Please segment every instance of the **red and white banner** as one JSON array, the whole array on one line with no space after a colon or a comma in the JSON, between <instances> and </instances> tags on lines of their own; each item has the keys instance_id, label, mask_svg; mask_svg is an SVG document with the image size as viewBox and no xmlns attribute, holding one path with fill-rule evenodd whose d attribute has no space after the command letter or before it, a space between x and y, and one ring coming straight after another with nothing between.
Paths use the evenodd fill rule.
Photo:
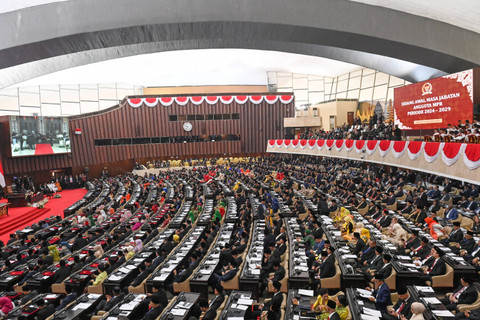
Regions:
<instances>
[{"instance_id":1,"label":"red and white banner","mask_svg":"<svg viewBox=\"0 0 480 320\"><path fill-rule=\"evenodd\" d=\"M366 144L366 152L370 155L372 155L377 147L380 141L376 140L368 140Z\"/></svg>"},{"instance_id":2,"label":"red and white banner","mask_svg":"<svg viewBox=\"0 0 480 320\"><path fill-rule=\"evenodd\" d=\"M387 155L391 148L393 143L393 141L385 140L381 140L379 143L379 152L382 157L384 157Z\"/></svg>"},{"instance_id":3,"label":"red and white banner","mask_svg":"<svg viewBox=\"0 0 480 320\"><path fill-rule=\"evenodd\" d=\"M364 149L370 155L374 155L377 151L380 156L385 157L390 151L395 158L400 158L405 157L405 152L410 160L416 160L423 153L425 160L429 163L436 161L439 157L448 166L455 164L462 155L464 163L468 169L474 170L480 167L480 144L453 143L413 141L368 140L370 141L358 140L310 140L300 139L291 140L287 139L283 140L279 139L277 140L269 140L267 145L269 150L282 152L286 148L293 150L298 148L306 150L306 154L310 154L315 155L316 150L323 150L326 145L327 152L336 152L341 154L344 150L348 152L355 148L356 153L362 153Z\"/></svg>"},{"instance_id":4,"label":"red and white banner","mask_svg":"<svg viewBox=\"0 0 480 320\"><path fill-rule=\"evenodd\" d=\"M391 150L393 154L396 158L401 158L407 149L407 146L408 142L406 141L395 141Z\"/></svg>"},{"instance_id":5,"label":"red and white banner","mask_svg":"<svg viewBox=\"0 0 480 320\"><path fill-rule=\"evenodd\" d=\"M175 102L181 106L187 105L190 102L195 105L201 105L204 101L211 105L217 104L219 100L224 104L230 104L234 101L238 104L244 104L249 101L254 104L257 105L263 102L267 102L269 104L274 104L279 101L284 104L292 103L294 95L238 95L236 96L194 96L172 97L159 97L135 98L127 99L127 103L133 108L137 108L144 104L149 107L153 107L159 104L166 106L170 106Z\"/></svg>"},{"instance_id":6,"label":"red and white banner","mask_svg":"<svg viewBox=\"0 0 480 320\"><path fill-rule=\"evenodd\" d=\"M5 177L1 161L0 159L0 187L5 187L6 185L5 181Z\"/></svg>"},{"instance_id":7,"label":"red and white banner","mask_svg":"<svg viewBox=\"0 0 480 320\"><path fill-rule=\"evenodd\" d=\"M423 150L425 142L419 141L410 141L407 147L407 149L408 155L411 160L416 160L420 155L422 150Z\"/></svg>"},{"instance_id":8,"label":"red and white banner","mask_svg":"<svg viewBox=\"0 0 480 320\"><path fill-rule=\"evenodd\" d=\"M455 125L460 119L464 124L466 120L473 121L473 69L465 71L405 86L394 89L394 122L401 130L407 130L446 128L448 124Z\"/></svg>"},{"instance_id":9,"label":"red and white banner","mask_svg":"<svg viewBox=\"0 0 480 320\"><path fill-rule=\"evenodd\" d=\"M480 167L480 145L472 144L467 144L464 150L463 157L464 163L469 169L474 170Z\"/></svg>"}]
</instances>

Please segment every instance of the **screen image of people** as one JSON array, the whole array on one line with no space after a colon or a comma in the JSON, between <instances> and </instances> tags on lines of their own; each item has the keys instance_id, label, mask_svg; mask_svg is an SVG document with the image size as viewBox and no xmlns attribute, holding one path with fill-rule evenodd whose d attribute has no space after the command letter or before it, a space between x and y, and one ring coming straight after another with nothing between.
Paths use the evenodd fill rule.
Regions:
<instances>
[{"instance_id":1,"label":"screen image of people","mask_svg":"<svg viewBox=\"0 0 480 320\"><path fill-rule=\"evenodd\" d=\"M12 156L21 156L44 155L66 153L71 152L70 140L68 126L68 118L42 117L23 117L11 116L10 121L11 147Z\"/></svg>"}]
</instances>

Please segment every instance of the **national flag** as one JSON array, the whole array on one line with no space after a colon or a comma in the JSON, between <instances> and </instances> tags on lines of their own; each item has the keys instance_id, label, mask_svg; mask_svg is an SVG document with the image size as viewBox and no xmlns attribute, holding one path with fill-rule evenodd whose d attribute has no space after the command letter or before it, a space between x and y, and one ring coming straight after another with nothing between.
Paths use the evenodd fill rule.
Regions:
<instances>
[{"instance_id":1,"label":"national flag","mask_svg":"<svg viewBox=\"0 0 480 320\"><path fill-rule=\"evenodd\" d=\"M5 187L6 186L4 173L1 161L0 159L0 185L1 187Z\"/></svg>"}]
</instances>

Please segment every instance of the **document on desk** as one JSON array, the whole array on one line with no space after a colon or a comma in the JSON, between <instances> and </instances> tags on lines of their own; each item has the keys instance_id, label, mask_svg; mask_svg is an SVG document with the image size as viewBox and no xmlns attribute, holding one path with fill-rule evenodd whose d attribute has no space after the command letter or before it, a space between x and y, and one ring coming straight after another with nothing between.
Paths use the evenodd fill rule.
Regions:
<instances>
[{"instance_id":1,"label":"document on desk","mask_svg":"<svg viewBox=\"0 0 480 320\"><path fill-rule=\"evenodd\" d=\"M400 262L400 264L408 268L418 268L420 267L412 263L406 263Z\"/></svg>"},{"instance_id":2,"label":"document on desk","mask_svg":"<svg viewBox=\"0 0 480 320\"><path fill-rule=\"evenodd\" d=\"M432 310L432 313L440 317L451 317L451 318L455 317L452 312L451 312L448 310Z\"/></svg>"},{"instance_id":3,"label":"document on desk","mask_svg":"<svg viewBox=\"0 0 480 320\"><path fill-rule=\"evenodd\" d=\"M45 299L56 299L57 295L55 294L47 294L45 297Z\"/></svg>"},{"instance_id":4,"label":"document on desk","mask_svg":"<svg viewBox=\"0 0 480 320\"><path fill-rule=\"evenodd\" d=\"M244 317L228 317L227 320L244 320Z\"/></svg>"},{"instance_id":5,"label":"document on desk","mask_svg":"<svg viewBox=\"0 0 480 320\"><path fill-rule=\"evenodd\" d=\"M260 269L251 269L251 274L254 275L260 275Z\"/></svg>"},{"instance_id":6,"label":"document on desk","mask_svg":"<svg viewBox=\"0 0 480 320\"><path fill-rule=\"evenodd\" d=\"M373 309L369 309L371 308L364 307L362 311L364 312L362 313L373 316L380 317L382 316L380 311Z\"/></svg>"},{"instance_id":7,"label":"document on desk","mask_svg":"<svg viewBox=\"0 0 480 320\"><path fill-rule=\"evenodd\" d=\"M239 303L236 307L236 309L244 311L245 311L251 306L244 305L240 305Z\"/></svg>"},{"instance_id":8,"label":"document on desk","mask_svg":"<svg viewBox=\"0 0 480 320\"><path fill-rule=\"evenodd\" d=\"M363 314L361 314L361 319L364 320L379 320L382 318L375 316Z\"/></svg>"},{"instance_id":9,"label":"document on desk","mask_svg":"<svg viewBox=\"0 0 480 320\"><path fill-rule=\"evenodd\" d=\"M123 273L129 273L130 271L131 270L125 267L122 267L117 270Z\"/></svg>"},{"instance_id":10,"label":"document on desk","mask_svg":"<svg viewBox=\"0 0 480 320\"><path fill-rule=\"evenodd\" d=\"M169 312L172 314L178 316L182 316L188 311L185 309L173 309Z\"/></svg>"},{"instance_id":11,"label":"document on desk","mask_svg":"<svg viewBox=\"0 0 480 320\"><path fill-rule=\"evenodd\" d=\"M128 302L130 303L123 304L120 306L120 310L127 311L132 311L135 307L138 304L135 302Z\"/></svg>"},{"instance_id":12,"label":"document on desk","mask_svg":"<svg viewBox=\"0 0 480 320\"><path fill-rule=\"evenodd\" d=\"M415 289L424 293L435 293L433 288L428 286L414 286Z\"/></svg>"},{"instance_id":13,"label":"document on desk","mask_svg":"<svg viewBox=\"0 0 480 320\"><path fill-rule=\"evenodd\" d=\"M341 256L343 257L341 258L346 259L354 259L358 258L358 256L351 254L346 254Z\"/></svg>"},{"instance_id":14,"label":"document on desk","mask_svg":"<svg viewBox=\"0 0 480 320\"><path fill-rule=\"evenodd\" d=\"M253 304L253 300L251 299L238 299L237 304L241 305L245 305L249 306ZM237 307L238 309L238 306Z\"/></svg>"},{"instance_id":15,"label":"document on desk","mask_svg":"<svg viewBox=\"0 0 480 320\"><path fill-rule=\"evenodd\" d=\"M424 301L424 302L428 304L428 303L433 304L442 304L440 300L435 297L423 297L420 299Z\"/></svg>"},{"instance_id":16,"label":"document on desk","mask_svg":"<svg viewBox=\"0 0 480 320\"><path fill-rule=\"evenodd\" d=\"M118 281L122 279L122 277L120 276L118 276L114 274L110 276L109 275L108 280L113 281Z\"/></svg>"},{"instance_id":17,"label":"document on desk","mask_svg":"<svg viewBox=\"0 0 480 320\"><path fill-rule=\"evenodd\" d=\"M83 310L89 308L91 305L91 303L80 303L76 305L72 310L76 311L77 310Z\"/></svg>"},{"instance_id":18,"label":"document on desk","mask_svg":"<svg viewBox=\"0 0 480 320\"><path fill-rule=\"evenodd\" d=\"M92 294L88 294L88 298L91 299L97 299L101 296L103 295L101 294L96 294L90 293Z\"/></svg>"},{"instance_id":19,"label":"document on desk","mask_svg":"<svg viewBox=\"0 0 480 320\"><path fill-rule=\"evenodd\" d=\"M298 294L305 296L313 297L314 296L314 292L313 290L299 289L298 292Z\"/></svg>"},{"instance_id":20,"label":"document on desk","mask_svg":"<svg viewBox=\"0 0 480 320\"><path fill-rule=\"evenodd\" d=\"M409 256L397 255L399 256L396 256L398 260L406 260L410 261L411 259L411 257Z\"/></svg>"},{"instance_id":21,"label":"document on desk","mask_svg":"<svg viewBox=\"0 0 480 320\"><path fill-rule=\"evenodd\" d=\"M356 289L358 293L362 295L362 294L367 296L371 296L372 295L371 291L365 290L367 289L362 289L358 288Z\"/></svg>"}]
</instances>

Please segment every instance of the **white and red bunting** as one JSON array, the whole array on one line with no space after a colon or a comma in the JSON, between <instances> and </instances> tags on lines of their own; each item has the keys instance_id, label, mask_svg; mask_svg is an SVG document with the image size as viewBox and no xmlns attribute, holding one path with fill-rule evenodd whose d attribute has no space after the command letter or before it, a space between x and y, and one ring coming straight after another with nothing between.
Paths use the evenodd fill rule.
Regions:
<instances>
[{"instance_id":1,"label":"white and red bunting","mask_svg":"<svg viewBox=\"0 0 480 320\"><path fill-rule=\"evenodd\" d=\"M457 162L457 161L464 152L466 145L467 144L461 143L445 143L441 151L442 157L443 162L448 166L450 166Z\"/></svg>"},{"instance_id":2,"label":"white and red bunting","mask_svg":"<svg viewBox=\"0 0 480 320\"><path fill-rule=\"evenodd\" d=\"M419 141L410 141L408 144L407 148L407 152L409 157L411 160L415 160L421 155L421 151L423 150L425 142Z\"/></svg>"},{"instance_id":3,"label":"white and red bunting","mask_svg":"<svg viewBox=\"0 0 480 320\"><path fill-rule=\"evenodd\" d=\"M190 96L190 101L195 105L199 105L203 102L205 97L201 96L192 96L191 98Z\"/></svg>"},{"instance_id":4,"label":"white and red bunting","mask_svg":"<svg viewBox=\"0 0 480 320\"><path fill-rule=\"evenodd\" d=\"M238 95L234 96L190 96L170 97L148 98L135 98L127 99L128 104L133 108L137 108L144 104L151 108L159 104L166 106L171 106L175 102L181 106L185 106L190 102L195 105L201 105L204 101L211 105L218 103L219 99L224 104L230 104L234 101L238 104L244 104L249 101L254 104L257 105L263 102L267 102L269 104L274 104L279 101L282 103L287 104L293 101L294 97L293 95Z\"/></svg>"},{"instance_id":5,"label":"white and red bunting","mask_svg":"<svg viewBox=\"0 0 480 320\"><path fill-rule=\"evenodd\" d=\"M378 144L379 152L382 157L384 157L387 155L391 148L393 143L393 141L387 140L380 140Z\"/></svg>"},{"instance_id":6,"label":"white and red bunting","mask_svg":"<svg viewBox=\"0 0 480 320\"><path fill-rule=\"evenodd\" d=\"M221 97L217 96L216 96L207 96L206 95L205 100L208 104L212 105L217 104ZM233 97L229 96L230 100L230 102L227 103L222 100L222 103L228 104L232 102L231 101L233 101Z\"/></svg>"},{"instance_id":7,"label":"white and red bunting","mask_svg":"<svg viewBox=\"0 0 480 320\"><path fill-rule=\"evenodd\" d=\"M349 152L353 149L358 153L366 152L370 155L374 154L378 149L378 153L383 157L387 156L390 151L395 158L403 158L406 152L410 160L416 160L423 153L425 159L429 164L435 161L441 156L442 160L447 166L451 166L457 162L459 158L463 156L465 166L470 170L474 170L480 167L480 144L454 143L411 141L370 140L336 140L330 139L326 140L284 139L280 139L276 140L268 140L268 148L286 149L290 148L291 150L299 148L310 150L316 149L321 150L326 146L326 151L331 152L345 150Z\"/></svg>"},{"instance_id":8,"label":"white and red bunting","mask_svg":"<svg viewBox=\"0 0 480 320\"><path fill-rule=\"evenodd\" d=\"M476 144L467 144L464 150L463 157L464 163L470 170L474 170L480 167L480 145Z\"/></svg>"},{"instance_id":9,"label":"white and red bunting","mask_svg":"<svg viewBox=\"0 0 480 320\"><path fill-rule=\"evenodd\" d=\"M407 149L408 142L406 141L394 141L392 146L391 151L395 158L399 158L403 156L403 155Z\"/></svg>"},{"instance_id":10,"label":"white and red bunting","mask_svg":"<svg viewBox=\"0 0 480 320\"><path fill-rule=\"evenodd\" d=\"M357 153L361 153L365 150L366 144L364 140L356 140L355 143L355 149Z\"/></svg>"},{"instance_id":11,"label":"white and red bunting","mask_svg":"<svg viewBox=\"0 0 480 320\"><path fill-rule=\"evenodd\" d=\"M172 97L160 97L159 100L160 104L162 104L164 106L169 106L173 104L174 100L174 98Z\"/></svg>"},{"instance_id":12,"label":"white and red bunting","mask_svg":"<svg viewBox=\"0 0 480 320\"><path fill-rule=\"evenodd\" d=\"M141 98L132 98L127 100L130 106L134 108L136 108L140 107L143 103L143 99Z\"/></svg>"},{"instance_id":13,"label":"white and red bunting","mask_svg":"<svg viewBox=\"0 0 480 320\"><path fill-rule=\"evenodd\" d=\"M345 150L346 148L347 152L349 152L353 149L355 142L356 141L352 140L348 139L350 140L345 140Z\"/></svg>"},{"instance_id":14,"label":"white and red bunting","mask_svg":"<svg viewBox=\"0 0 480 320\"><path fill-rule=\"evenodd\" d=\"M424 153L425 160L430 163L435 161L438 157L443 147L444 142L438 143L440 142L431 142L425 144L423 149Z\"/></svg>"},{"instance_id":15,"label":"white and red bunting","mask_svg":"<svg viewBox=\"0 0 480 320\"><path fill-rule=\"evenodd\" d=\"M380 141L376 140L368 140L366 144L366 152L370 155L372 155L377 147Z\"/></svg>"},{"instance_id":16,"label":"white and red bunting","mask_svg":"<svg viewBox=\"0 0 480 320\"><path fill-rule=\"evenodd\" d=\"M335 140L335 148L338 152L339 151L343 148L344 142L344 140Z\"/></svg>"}]
</instances>

